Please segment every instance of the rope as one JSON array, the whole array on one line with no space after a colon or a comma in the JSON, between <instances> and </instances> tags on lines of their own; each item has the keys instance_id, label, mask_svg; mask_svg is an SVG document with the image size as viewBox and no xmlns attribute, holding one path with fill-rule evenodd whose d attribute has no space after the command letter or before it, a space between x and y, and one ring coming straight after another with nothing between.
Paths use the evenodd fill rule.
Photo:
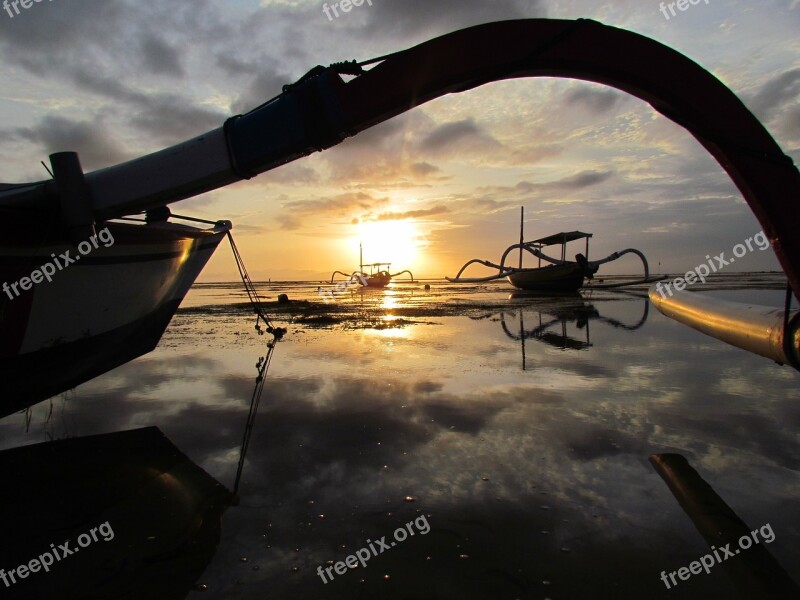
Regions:
<instances>
[{"instance_id":1,"label":"rope","mask_svg":"<svg viewBox=\"0 0 800 600\"><path fill-rule=\"evenodd\" d=\"M262 302L245 266L242 256L235 243L230 229L227 234L240 275L254 311L257 316L255 328L259 335L263 335L264 331L259 324L262 319L266 327L266 332L273 335L273 339L267 345L268 350L266 357L260 357L256 366L258 370L256 382L251 398L250 407L242 443L233 492L237 496L247 452L267 375L276 343L283 337L287 330L280 327L275 327L261 307Z\"/></svg>"},{"instance_id":2,"label":"rope","mask_svg":"<svg viewBox=\"0 0 800 600\"><path fill-rule=\"evenodd\" d=\"M254 311L257 316L255 328L259 335L263 335L264 331L259 323L263 320L266 327L266 332L272 334L277 341L286 333L286 329L275 326L261 308L262 302L245 266L243 259L237 247L229 230L227 234L237 266L245 288Z\"/></svg>"},{"instance_id":3,"label":"rope","mask_svg":"<svg viewBox=\"0 0 800 600\"><path fill-rule=\"evenodd\" d=\"M262 393L266 379L266 375L270 364L277 339L267 344L268 351L266 357L261 357L256 365L258 369L258 375L256 379L256 384L252 394L249 413L240 451L240 456L233 491L234 495L237 495L244 466L246 454L249 446Z\"/></svg>"}]
</instances>

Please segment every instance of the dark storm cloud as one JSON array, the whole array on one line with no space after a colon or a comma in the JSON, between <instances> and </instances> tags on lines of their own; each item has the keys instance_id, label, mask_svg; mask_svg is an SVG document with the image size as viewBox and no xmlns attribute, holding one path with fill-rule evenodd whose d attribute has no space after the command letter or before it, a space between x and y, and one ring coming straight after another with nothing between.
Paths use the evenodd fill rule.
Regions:
<instances>
[{"instance_id":1,"label":"dark storm cloud","mask_svg":"<svg viewBox=\"0 0 800 600\"><path fill-rule=\"evenodd\" d=\"M787 133L797 140L800 140L800 107L797 107L787 112L785 119L785 126ZM794 150L795 154L798 150Z\"/></svg>"},{"instance_id":2,"label":"dark storm cloud","mask_svg":"<svg viewBox=\"0 0 800 600\"><path fill-rule=\"evenodd\" d=\"M150 98L141 107L139 112L131 118L130 122L140 130L166 143L179 142L186 138L202 134L209 130L222 126L227 115L221 112L184 102L179 96L161 94Z\"/></svg>"},{"instance_id":3,"label":"dark storm cloud","mask_svg":"<svg viewBox=\"0 0 800 600\"><path fill-rule=\"evenodd\" d=\"M250 81L245 91L232 103L231 112L237 114L246 112L260 105L281 93L282 86L293 81L290 76L274 72L269 69L265 69L256 63L249 64L244 62L241 63L227 59L222 59L217 63L224 68L230 67L233 73L242 72L240 73L256 74ZM244 71L237 71L242 67Z\"/></svg>"},{"instance_id":4,"label":"dark storm cloud","mask_svg":"<svg viewBox=\"0 0 800 600\"><path fill-rule=\"evenodd\" d=\"M184 70L182 64L182 57L176 49L168 44L161 38L151 34L146 36L142 41L142 47L141 52L143 60L143 67L153 73L178 77L184 76Z\"/></svg>"},{"instance_id":5,"label":"dark storm cloud","mask_svg":"<svg viewBox=\"0 0 800 600\"><path fill-rule=\"evenodd\" d=\"M391 35L398 36L411 36L424 39L433 34L443 34L457 29L492 21L521 18L544 17L546 13L543 2L539 0L495 0L491 2L466 2L462 0L440 0L434 3L427 0L394 0L390 2L376 3L368 13L369 22L365 29L371 37Z\"/></svg>"},{"instance_id":6,"label":"dark storm cloud","mask_svg":"<svg viewBox=\"0 0 800 600\"><path fill-rule=\"evenodd\" d=\"M607 181L615 174L614 171L584 171L575 175L549 182L537 182L523 181L518 183L514 188L519 192L526 193L536 190L580 190L598 185Z\"/></svg>"},{"instance_id":7,"label":"dark storm cloud","mask_svg":"<svg viewBox=\"0 0 800 600\"><path fill-rule=\"evenodd\" d=\"M470 143L482 146L493 146L498 147L502 145L487 133L471 118L463 120L444 124L437 127L421 141L420 148L425 151L436 152L444 149L451 150L453 146L459 146L465 143Z\"/></svg>"},{"instance_id":8,"label":"dark storm cloud","mask_svg":"<svg viewBox=\"0 0 800 600\"><path fill-rule=\"evenodd\" d=\"M229 31L223 20L216 16L216 8L205 0L189 4L149 5L133 2L65 1L40 7L12 25L3 22L0 50L20 67L35 75L75 85L77 89L97 95L113 102L108 108L124 119L124 125L162 143L174 143L221 125L226 114L193 101L178 83L187 77L185 64L190 53L210 53L222 43L232 44L233 37L225 37ZM170 79L172 91L149 92L162 87L164 77ZM154 22L159 24L156 35L152 26ZM101 154L105 151L100 146L94 153ZM201 38L204 44L198 46L195 42Z\"/></svg>"},{"instance_id":9,"label":"dark storm cloud","mask_svg":"<svg viewBox=\"0 0 800 600\"><path fill-rule=\"evenodd\" d=\"M572 176L547 184L562 189L581 189L592 186L597 185L606 181L614 175L613 171L605 171L601 172L593 171L585 171Z\"/></svg>"},{"instance_id":10,"label":"dark storm cloud","mask_svg":"<svg viewBox=\"0 0 800 600\"><path fill-rule=\"evenodd\" d=\"M586 107L592 112L598 114L606 114L622 103L626 99L625 95L613 90L606 90L600 91L587 88L582 88L569 93L566 98L567 103L571 105L577 105Z\"/></svg>"},{"instance_id":11,"label":"dark storm cloud","mask_svg":"<svg viewBox=\"0 0 800 600\"><path fill-rule=\"evenodd\" d=\"M47 154L63 151L75 151L79 153L83 168L93 169L111 165L130 157L124 151L106 132L102 121L80 122L57 116L47 116L37 126L21 128L12 131L11 135L41 145Z\"/></svg>"},{"instance_id":12,"label":"dark storm cloud","mask_svg":"<svg viewBox=\"0 0 800 600\"><path fill-rule=\"evenodd\" d=\"M796 102L800 94L800 68L795 68L773 77L764 84L759 91L746 102L753 112L762 119L767 120L771 119L780 108L790 102Z\"/></svg>"},{"instance_id":13,"label":"dark storm cloud","mask_svg":"<svg viewBox=\"0 0 800 600\"><path fill-rule=\"evenodd\" d=\"M166 142L178 142L185 138L195 136L222 125L227 115L222 112L194 104L177 94L168 93L146 94L114 78L95 73L81 68L75 68L72 76L76 84L97 94L118 102L127 104L134 112L128 114L129 123L151 136Z\"/></svg>"}]
</instances>

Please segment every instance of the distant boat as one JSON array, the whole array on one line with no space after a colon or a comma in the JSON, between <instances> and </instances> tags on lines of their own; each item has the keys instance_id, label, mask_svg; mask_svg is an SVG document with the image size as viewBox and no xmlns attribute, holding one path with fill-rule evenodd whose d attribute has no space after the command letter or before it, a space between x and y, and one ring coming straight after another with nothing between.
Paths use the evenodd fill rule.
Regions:
<instances>
[{"instance_id":1,"label":"distant boat","mask_svg":"<svg viewBox=\"0 0 800 600\"><path fill-rule=\"evenodd\" d=\"M666 276L651 277L647 260L643 253L636 249L630 248L614 253L605 258L594 261L588 261L589 241L593 234L579 231L561 232L531 241L524 241L524 208L521 208L520 242L509 246L502 255L500 265L481 259L473 259L464 264L455 277L445 277L448 281L456 283L470 283L485 282L506 277L513 286L526 291L567 293L576 291L583 287L585 279L592 279L601 265L618 259L626 254L632 253L638 255L643 264L644 278L611 284L593 285L592 288L607 288L646 283L664 280ZM471 265L475 263L497 269L498 273L486 277L476 278L461 278L462 273ZM566 259L567 243L585 238L585 254L577 253L574 262ZM523 249L539 259L538 266L533 268L522 268ZM519 267L506 266L505 260L514 249L519 249ZM561 245L561 259L543 254L543 248L554 245ZM542 260L549 264L542 266Z\"/></svg>"},{"instance_id":2,"label":"distant boat","mask_svg":"<svg viewBox=\"0 0 800 600\"><path fill-rule=\"evenodd\" d=\"M366 265L360 265L361 270L359 274L364 281L364 285L368 287L375 287L382 288L388 285L391 281L393 276L389 273L388 269L391 265L391 263L374 263ZM364 271L364 267L370 267L370 273L368 274ZM385 264L386 269L382 269L382 268Z\"/></svg>"},{"instance_id":3,"label":"distant boat","mask_svg":"<svg viewBox=\"0 0 800 600\"><path fill-rule=\"evenodd\" d=\"M389 269L392 263L377 263L363 264L363 248L360 243L360 261L359 270L354 272L349 275L341 271L334 271L331 278L332 284L337 273L348 278L348 282L355 284L359 284L366 287L383 288L387 286L393 278L408 272L412 282L414 281L413 275L408 269L391 275ZM369 272L366 272L365 267L369 268Z\"/></svg>"}]
</instances>

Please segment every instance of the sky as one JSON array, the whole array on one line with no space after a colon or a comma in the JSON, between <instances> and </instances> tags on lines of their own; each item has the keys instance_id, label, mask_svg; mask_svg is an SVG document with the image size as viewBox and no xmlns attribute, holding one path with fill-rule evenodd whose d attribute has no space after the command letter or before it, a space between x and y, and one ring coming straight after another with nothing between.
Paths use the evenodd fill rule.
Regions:
<instances>
[{"instance_id":1,"label":"sky","mask_svg":"<svg viewBox=\"0 0 800 600\"><path fill-rule=\"evenodd\" d=\"M657 113L644 101L602 85L567 79L531 78L495 83L427 103L328 149L256 177L173 205L172 212L234 223L234 236L254 280L322 280L336 270L355 271L362 242L365 262L392 261L392 270L411 269L417 278L451 276L471 257L498 261L505 247L518 241L520 206L525 206L525 239L576 229L593 233L590 259L632 246L645 252L654 272L683 273L756 234L761 228L729 176L687 131ZM39 162L55 151L77 150L87 172L147 154L219 127L229 117L261 104L316 65L380 56L474 24L517 18L589 18L651 37L685 54L715 75L739 96L797 164L800 153L800 0L703 0L667 20L654 0L604 2L535 0L374 0L331 19L317 0L171 0L52 0L35 3L12 17L0 10L0 182L26 182L48 177ZM226 246L220 246L199 281L236 279L235 261ZM772 251L753 249L728 271L779 270ZM639 272L637 259L629 257L600 269L603 274ZM488 275L478 267L465 275Z\"/></svg>"}]
</instances>

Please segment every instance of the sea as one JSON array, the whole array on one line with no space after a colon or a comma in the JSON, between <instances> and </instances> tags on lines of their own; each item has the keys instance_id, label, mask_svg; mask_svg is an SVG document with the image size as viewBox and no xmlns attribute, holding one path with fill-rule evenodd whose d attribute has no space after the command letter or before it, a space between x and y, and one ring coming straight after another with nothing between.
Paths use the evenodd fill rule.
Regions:
<instances>
[{"instance_id":1,"label":"sea","mask_svg":"<svg viewBox=\"0 0 800 600\"><path fill-rule=\"evenodd\" d=\"M257 282L256 287L272 325L287 329L280 341L256 329L257 319L240 282L195 284L154 351L61 395L0 420L0 450L156 426L185 457L236 496L222 514L214 544L200 564L184 597L215 599L404 599L727 598L768 583L776 571L800 583L800 372L710 338L660 314L648 300L646 287L584 291L576 295L549 297L516 294L506 282L463 285L433 280L395 283L383 290L353 288L322 298L322 282ZM721 274L693 291L729 300L783 307L786 281L782 273ZM757 541L746 547L732 531L758 531ZM164 554L165 569L177 558Z\"/></svg>"}]
</instances>

